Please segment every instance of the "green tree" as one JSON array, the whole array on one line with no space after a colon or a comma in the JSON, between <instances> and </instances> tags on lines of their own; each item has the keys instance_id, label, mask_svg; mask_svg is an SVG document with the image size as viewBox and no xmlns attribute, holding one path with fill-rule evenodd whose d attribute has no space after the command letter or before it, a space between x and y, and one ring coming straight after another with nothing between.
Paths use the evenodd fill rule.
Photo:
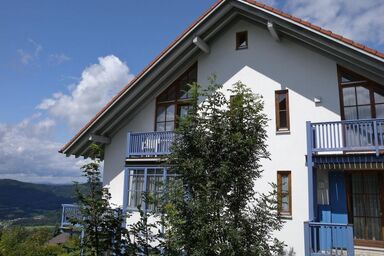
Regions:
<instances>
[{"instance_id":1,"label":"green tree","mask_svg":"<svg viewBox=\"0 0 384 256\"><path fill-rule=\"evenodd\" d=\"M157 212L148 212L148 205L152 205L157 206L158 202L155 198L153 194L149 193L143 193L142 198L145 205L139 204L137 208L140 215L139 221L130 225L129 228L130 233L133 237L132 242L132 246L130 247L130 251L132 255L148 256L151 255L160 255L161 251L159 245L159 241L161 232L159 228L159 223L155 220L158 216ZM149 220L152 216L153 220Z\"/></svg>"},{"instance_id":2,"label":"green tree","mask_svg":"<svg viewBox=\"0 0 384 256\"><path fill-rule=\"evenodd\" d=\"M130 243L130 238L124 224L126 216L119 207L113 207L110 203L111 196L107 188L102 187L100 164L100 160L102 152L99 146L92 144L92 161L82 166L83 174L87 180L87 188L85 191L77 187L76 191L77 199L81 214L81 219L73 220L74 224L80 224L85 234L81 246L86 255L92 255L97 256L102 255L108 252L114 255L122 255Z\"/></svg>"},{"instance_id":3,"label":"green tree","mask_svg":"<svg viewBox=\"0 0 384 256\"><path fill-rule=\"evenodd\" d=\"M197 93L199 86L192 86L195 99L194 108L186 118L180 121L175 142L168 160L170 171L179 173L182 185L172 190L173 196L167 198L164 207L163 223L166 227L163 244L169 255L178 255L182 252L191 255L273 255L280 252L283 244L273 236L273 231L281 229L282 222L277 213L277 199L275 186L272 185L270 193L264 194L256 193L254 189L256 180L262 176L261 160L269 158L266 141L267 135L265 128L268 120L263 111L263 102L261 97L252 93L250 89L240 82L236 83L229 91L231 98L226 98L220 85L213 83L200 95ZM204 99L198 105L197 99Z\"/></svg>"},{"instance_id":4,"label":"green tree","mask_svg":"<svg viewBox=\"0 0 384 256\"><path fill-rule=\"evenodd\" d=\"M19 226L11 226L11 227L4 229L0 238L0 255L3 256L58 256L56 255L65 256L70 256L65 252L68 250L64 250L62 246L56 245L47 245L48 240L53 237L52 231L46 228L37 228L29 229Z\"/></svg>"}]
</instances>

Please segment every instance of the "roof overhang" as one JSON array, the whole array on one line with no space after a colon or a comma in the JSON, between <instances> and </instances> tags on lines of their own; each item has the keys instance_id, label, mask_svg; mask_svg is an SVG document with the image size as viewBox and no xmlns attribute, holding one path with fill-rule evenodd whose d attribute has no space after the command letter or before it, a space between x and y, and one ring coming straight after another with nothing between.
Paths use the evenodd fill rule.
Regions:
<instances>
[{"instance_id":1,"label":"roof overhang","mask_svg":"<svg viewBox=\"0 0 384 256\"><path fill-rule=\"evenodd\" d=\"M249 0L222 0L217 2L202 16L185 31L132 81L99 112L74 138L59 151L67 155L71 155L88 157L91 143L90 136L101 136L106 141L132 118L146 99L155 92L161 90L196 60L199 54L204 54L201 45L213 39L215 35L235 19L242 18L256 23L268 29L268 24L273 24L273 29L283 41L285 38L294 40L299 43L333 59L338 63L384 85L384 55L371 50L367 51L361 44L354 46L355 42L347 43L346 39L312 25L272 8ZM201 40L200 48L196 41L196 36Z\"/></svg>"}]
</instances>

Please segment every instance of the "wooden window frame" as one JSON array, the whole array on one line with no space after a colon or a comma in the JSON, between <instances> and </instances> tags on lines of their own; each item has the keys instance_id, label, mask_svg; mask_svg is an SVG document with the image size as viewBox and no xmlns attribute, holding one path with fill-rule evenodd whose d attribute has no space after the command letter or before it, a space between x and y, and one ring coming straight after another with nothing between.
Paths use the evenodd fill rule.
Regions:
<instances>
[{"instance_id":1,"label":"wooden window frame","mask_svg":"<svg viewBox=\"0 0 384 256\"><path fill-rule=\"evenodd\" d=\"M248 35L248 31L241 31L236 33L236 50L239 50L248 49L249 44ZM247 45L242 47L240 46L241 44L240 39L243 35L245 38L246 44Z\"/></svg>"},{"instance_id":2,"label":"wooden window frame","mask_svg":"<svg viewBox=\"0 0 384 256\"><path fill-rule=\"evenodd\" d=\"M337 67L338 83L339 93L340 109L341 119L345 121L345 108L344 103L343 88L361 86L369 90L369 94L370 102L369 104L364 104L358 105L358 103L356 100L356 105L351 105L350 107L366 106L370 106L370 109L372 118L376 118L376 105L384 105L384 103L376 103L375 100L374 93L381 90L384 94L383 86L365 77L345 68L338 65ZM343 75L348 75L356 78L360 81L354 82L342 82Z\"/></svg>"},{"instance_id":3,"label":"wooden window frame","mask_svg":"<svg viewBox=\"0 0 384 256\"><path fill-rule=\"evenodd\" d=\"M176 129L178 120L179 112L179 107L183 105L189 105L193 104L191 98L183 99L180 98L181 86L182 86L180 81L181 81L183 77L194 69L196 69L196 81L197 79L197 63L194 63L193 65L184 72L162 92L156 97L156 105L154 119L154 131L157 131L157 124L163 122L158 122L157 119L157 115L159 106L167 106L173 104L174 106L174 129ZM175 87L175 99L172 100L162 101L159 100L162 95L172 88L173 87ZM167 122L165 119L164 123L166 124Z\"/></svg>"},{"instance_id":4,"label":"wooden window frame","mask_svg":"<svg viewBox=\"0 0 384 256\"><path fill-rule=\"evenodd\" d=\"M276 127L276 131L279 132L286 132L290 131L290 118L289 99L289 90L287 89L283 89L285 90L276 90L275 93L275 107ZM286 98L286 108L285 113L286 117L287 127L280 127L280 117L281 111L279 105L279 100L278 98L280 94L285 94Z\"/></svg>"},{"instance_id":5,"label":"wooden window frame","mask_svg":"<svg viewBox=\"0 0 384 256\"><path fill-rule=\"evenodd\" d=\"M278 214L283 217L292 217L292 183L291 179L292 175L291 176L291 171L285 170L280 170L278 171L277 172L277 187L278 207ZM283 176L287 176L288 178L288 195L287 193L289 200L289 210L287 211L281 211L282 205L281 206L282 190L282 178Z\"/></svg>"}]
</instances>

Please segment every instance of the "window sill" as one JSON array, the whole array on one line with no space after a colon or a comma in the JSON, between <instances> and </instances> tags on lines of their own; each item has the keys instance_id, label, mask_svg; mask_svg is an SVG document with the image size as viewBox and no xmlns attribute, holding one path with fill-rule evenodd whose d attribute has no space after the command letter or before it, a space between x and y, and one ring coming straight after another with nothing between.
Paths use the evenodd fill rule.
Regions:
<instances>
[{"instance_id":1,"label":"window sill","mask_svg":"<svg viewBox=\"0 0 384 256\"><path fill-rule=\"evenodd\" d=\"M286 135L290 134L290 130L277 130L276 133L276 135Z\"/></svg>"},{"instance_id":2,"label":"window sill","mask_svg":"<svg viewBox=\"0 0 384 256\"><path fill-rule=\"evenodd\" d=\"M280 215L280 218L286 220L292 220L293 219L292 215Z\"/></svg>"}]
</instances>

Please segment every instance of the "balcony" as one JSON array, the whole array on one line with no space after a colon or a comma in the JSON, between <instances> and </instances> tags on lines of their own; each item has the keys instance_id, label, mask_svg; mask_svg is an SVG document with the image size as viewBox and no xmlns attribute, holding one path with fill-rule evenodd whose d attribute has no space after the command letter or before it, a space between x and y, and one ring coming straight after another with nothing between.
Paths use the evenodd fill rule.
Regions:
<instances>
[{"instance_id":1,"label":"balcony","mask_svg":"<svg viewBox=\"0 0 384 256\"><path fill-rule=\"evenodd\" d=\"M72 204L62 204L62 212L61 225L61 229L70 228L74 226L72 221L77 220L75 219L80 219L81 215L80 210L78 205Z\"/></svg>"},{"instance_id":2,"label":"balcony","mask_svg":"<svg viewBox=\"0 0 384 256\"><path fill-rule=\"evenodd\" d=\"M353 229L352 225L343 224L308 222L304 222L305 242L305 255L309 256L326 255L338 255L353 256L354 254L353 233Z\"/></svg>"},{"instance_id":3,"label":"balcony","mask_svg":"<svg viewBox=\"0 0 384 256\"><path fill-rule=\"evenodd\" d=\"M171 153L170 148L174 140L175 133L172 131L165 131L163 132L147 132L133 133L129 133L128 135L127 158L157 158Z\"/></svg>"},{"instance_id":4,"label":"balcony","mask_svg":"<svg viewBox=\"0 0 384 256\"><path fill-rule=\"evenodd\" d=\"M315 154L324 153L335 153L333 154L350 152L363 153L376 153L378 156L383 149L384 151L384 119L371 119L367 120L354 120L329 122L315 123L307 122L308 149L309 153Z\"/></svg>"}]
</instances>

